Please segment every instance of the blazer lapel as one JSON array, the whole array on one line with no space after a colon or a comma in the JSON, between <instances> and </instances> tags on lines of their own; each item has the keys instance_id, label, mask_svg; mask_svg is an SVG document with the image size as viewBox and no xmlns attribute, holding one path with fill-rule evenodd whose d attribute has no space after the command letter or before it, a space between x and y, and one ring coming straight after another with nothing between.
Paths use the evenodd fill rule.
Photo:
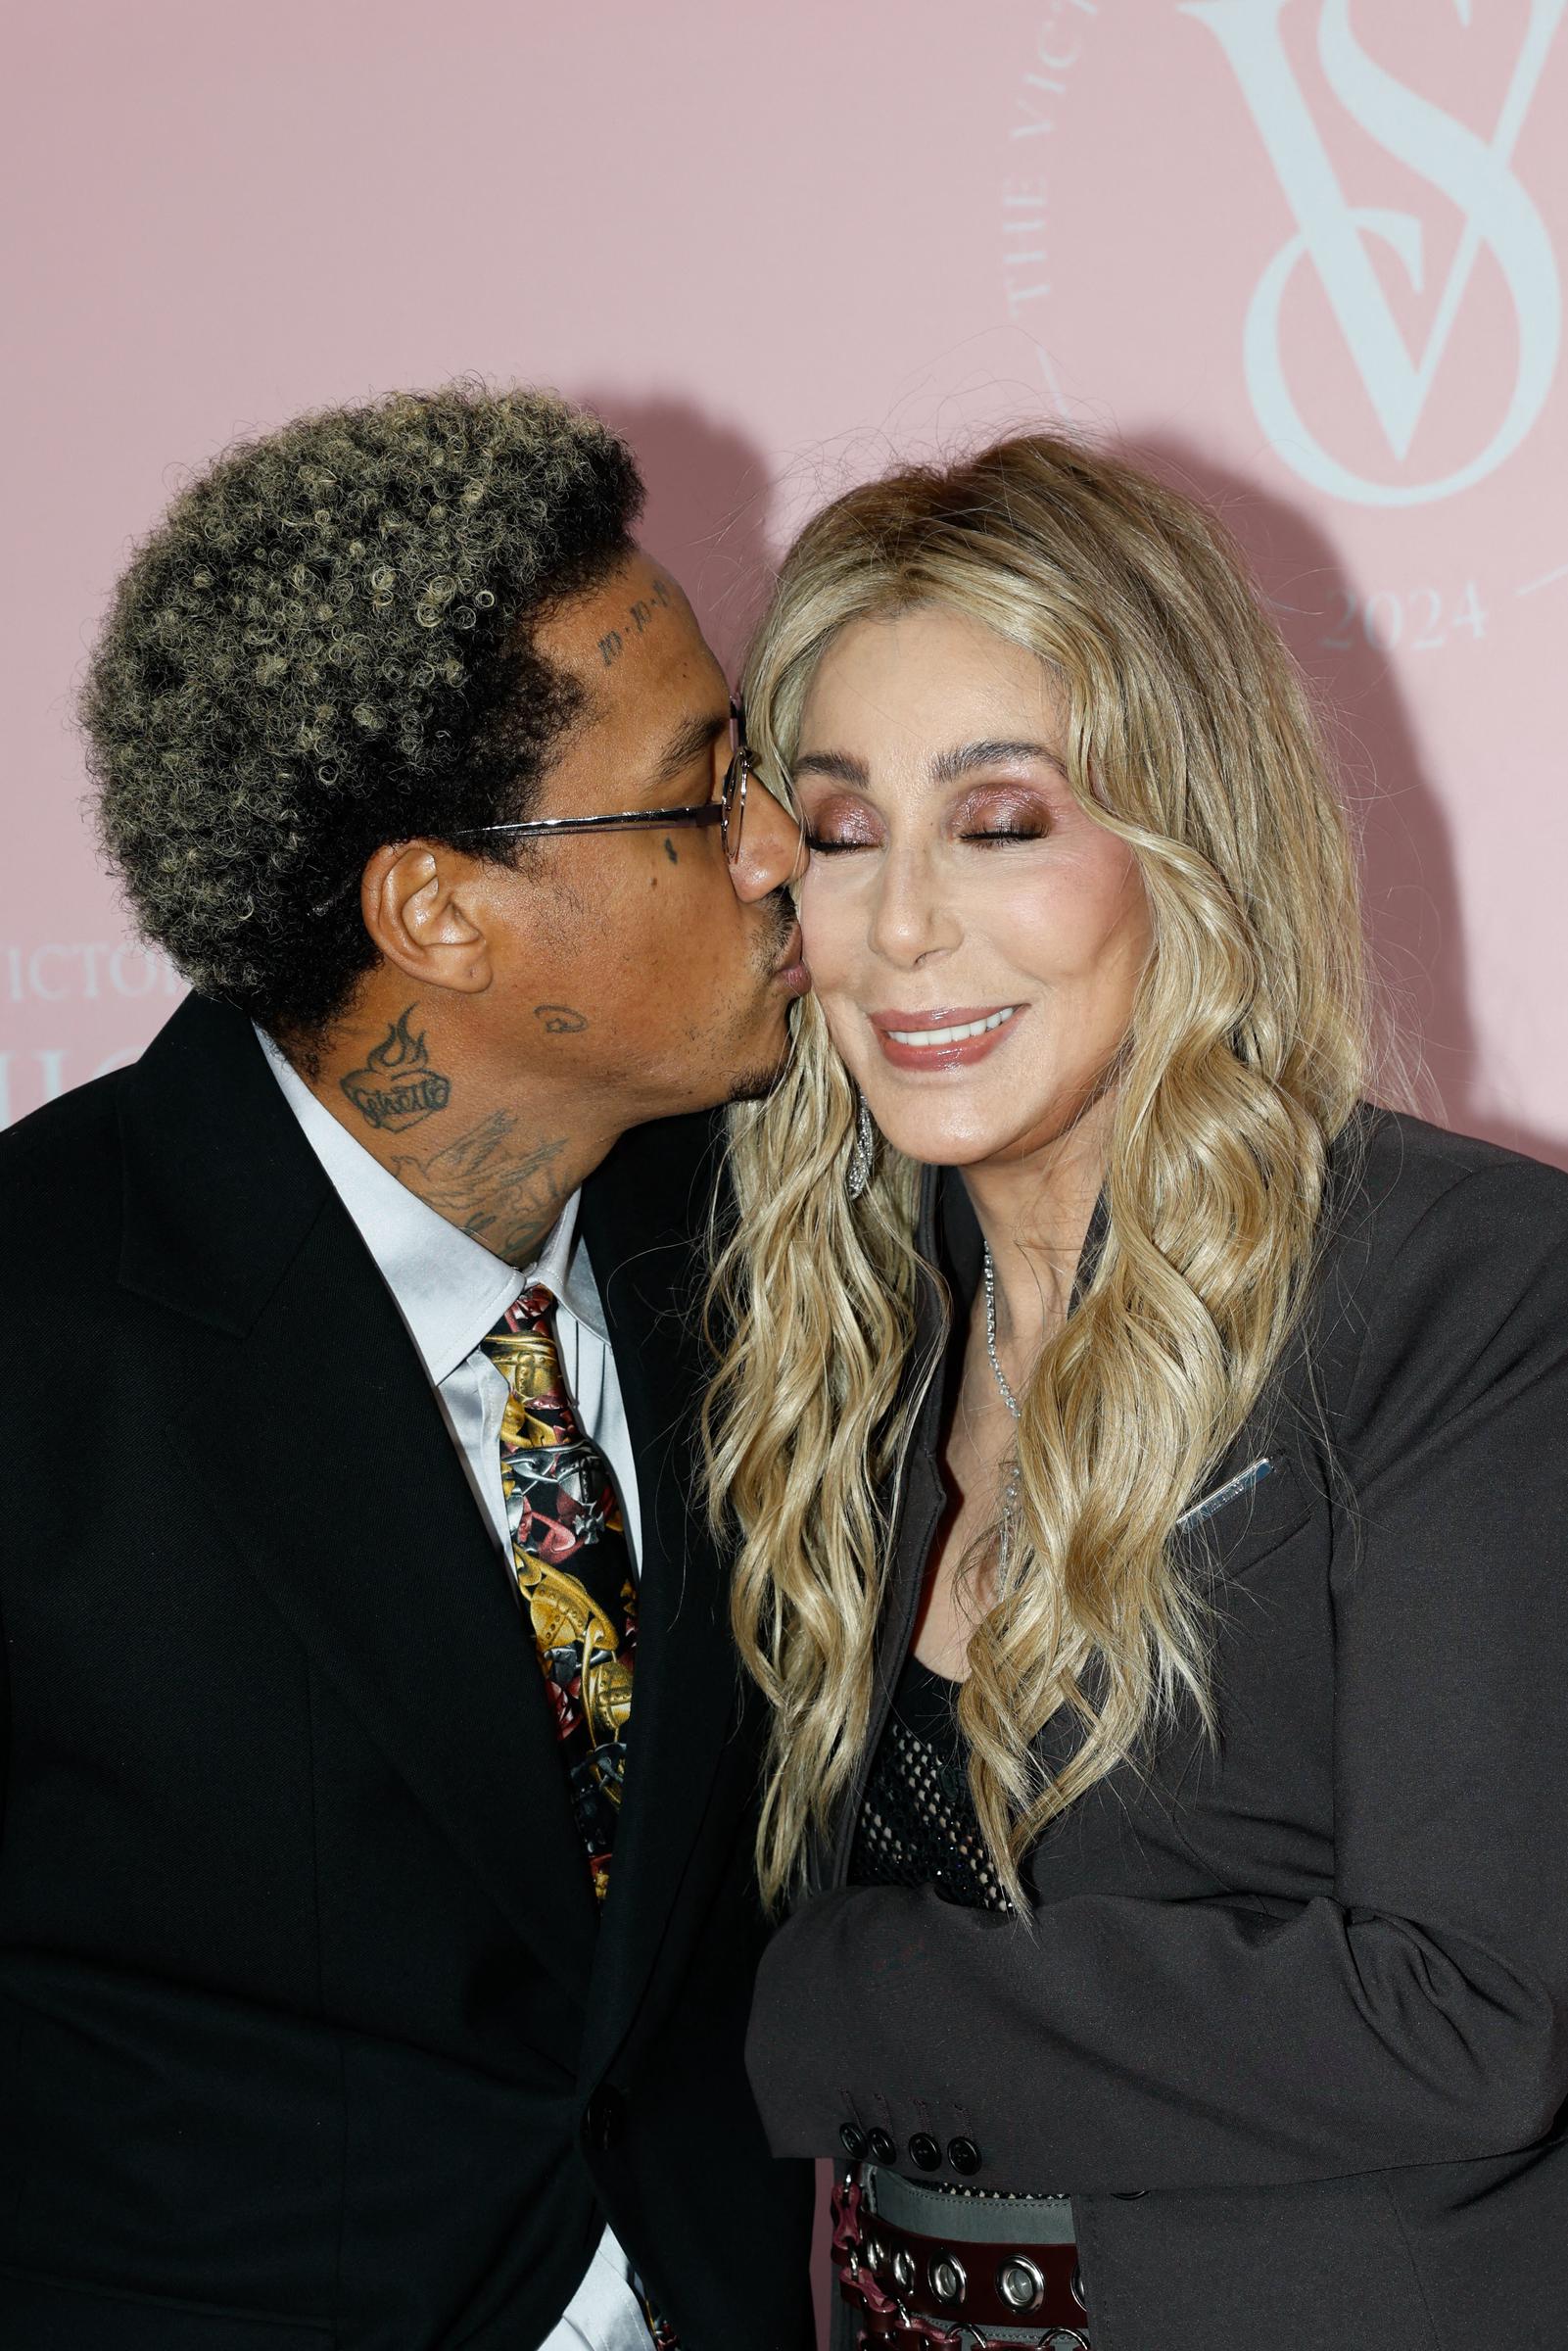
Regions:
<instances>
[{"instance_id":1,"label":"blazer lapel","mask_svg":"<svg viewBox=\"0 0 1568 2351\"><path fill-rule=\"evenodd\" d=\"M214 1523L268 1590L278 1610L528 1945L580 2000L594 1957L594 1910L538 1666L463 1465L389 1291L273 1081L247 1023L223 1008L191 1000L142 1063L126 1116L126 1222L121 1279L205 1325L193 1346L192 1399L169 1432L211 1505Z\"/></svg>"},{"instance_id":2,"label":"blazer lapel","mask_svg":"<svg viewBox=\"0 0 1568 2351\"><path fill-rule=\"evenodd\" d=\"M736 1727L741 1673L728 1631L728 1585L702 1515L694 1423L708 1367L701 1333L706 1210L715 1176L713 1122L703 1119L668 1123L630 1134L584 1189L581 1227L603 1302L639 1473L642 1520L638 1656L625 1792L602 1928L585 2066L607 2058L623 2033L658 1952L680 1883L712 1798L716 1769Z\"/></svg>"}]
</instances>

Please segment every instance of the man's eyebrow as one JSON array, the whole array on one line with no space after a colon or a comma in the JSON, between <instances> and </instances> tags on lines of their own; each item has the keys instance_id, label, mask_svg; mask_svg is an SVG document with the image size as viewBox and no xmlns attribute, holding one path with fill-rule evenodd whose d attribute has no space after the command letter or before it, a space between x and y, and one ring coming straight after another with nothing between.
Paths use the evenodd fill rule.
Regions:
<instances>
[{"instance_id":1,"label":"man's eyebrow","mask_svg":"<svg viewBox=\"0 0 1568 2351\"><path fill-rule=\"evenodd\" d=\"M727 708L722 711L704 711L689 715L671 738L649 779L649 790L656 792L667 788L681 777L729 728L730 716Z\"/></svg>"},{"instance_id":2,"label":"man's eyebrow","mask_svg":"<svg viewBox=\"0 0 1568 2351\"><path fill-rule=\"evenodd\" d=\"M953 783L977 770L1021 759L1039 759L1065 774L1061 753L1039 741L988 739L968 744L940 754L931 762L930 773L933 783Z\"/></svg>"}]
</instances>

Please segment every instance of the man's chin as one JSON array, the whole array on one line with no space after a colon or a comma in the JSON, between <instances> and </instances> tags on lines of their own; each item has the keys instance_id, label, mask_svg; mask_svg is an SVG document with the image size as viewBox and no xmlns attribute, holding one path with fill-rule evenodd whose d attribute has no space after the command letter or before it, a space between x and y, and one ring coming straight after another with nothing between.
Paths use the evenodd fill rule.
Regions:
<instances>
[{"instance_id":1,"label":"man's chin","mask_svg":"<svg viewBox=\"0 0 1568 2351\"><path fill-rule=\"evenodd\" d=\"M788 1066L793 1050L792 1025L785 1025L771 1062L762 1051L751 1064L733 1080L726 1099L730 1104L765 1099L776 1087Z\"/></svg>"},{"instance_id":2,"label":"man's chin","mask_svg":"<svg viewBox=\"0 0 1568 2351\"><path fill-rule=\"evenodd\" d=\"M725 1104L763 1100L773 1091L788 1067L793 1051L795 1022L793 1018L796 998L782 999L776 985L770 984L768 999L761 1008L762 1019L753 1019L732 1034L735 1072L721 1100Z\"/></svg>"},{"instance_id":3,"label":"man's chin","mask_svg":"<svg viewBox=\"0 0 1568 2351\"><path fill-rule=\"evenodd\" d=\"M758 1068L739 1076L733 1081L726 1099L728 1103L738 1103L765 1099L774 1090L784 1074L789 1058L787 1048L772 1068Z\"/></svg>"}]
</instances>

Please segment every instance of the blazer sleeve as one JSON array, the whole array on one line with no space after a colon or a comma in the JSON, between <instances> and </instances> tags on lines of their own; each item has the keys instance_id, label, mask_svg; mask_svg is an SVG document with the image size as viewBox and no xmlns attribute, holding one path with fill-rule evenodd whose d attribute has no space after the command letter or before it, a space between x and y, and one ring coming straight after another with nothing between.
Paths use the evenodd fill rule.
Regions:
<instances>
[{"instance_id":1,"label":"blazer sleeve","mask_svg":"<svg viewBox=\"0 0 1568 2351\"><path fill-rule=\"evenodd\" d=\"M882 2124L901 2145L916 2132L961 2130L980 2150L979 2185L1080 2193L1284 2183L1485 2156L1530 2144L1551 2130L1568 2085L1568 1181L1532 1162L1499 1158L1449 1184L1382 1267L1339 1431L1355 1528L1335 1566L1335 1884L1296 1908L1236 1897L1168 1901L1088 1894L1048 1903L1022 1918L955 1907L928 1890L847 1888L806 1901L771 1945L760 1976L747 2057L776 2153L832 2154L846 2116Z\"/></svg>"}]
</instances>

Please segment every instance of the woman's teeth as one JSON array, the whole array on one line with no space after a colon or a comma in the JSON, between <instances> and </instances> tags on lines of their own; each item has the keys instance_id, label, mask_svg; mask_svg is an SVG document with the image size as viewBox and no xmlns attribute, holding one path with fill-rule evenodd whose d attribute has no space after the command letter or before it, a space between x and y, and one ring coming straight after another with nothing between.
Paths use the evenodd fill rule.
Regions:
<instances>
[{"instance_id":1,"label":"woman's teeth","mask_svg":"<svg viewBox=\"0 0 1568 2351\"><path fill-rule=\"evenodd\" d=\"M965 1041L998 1028L1013 1017L1018 1007L1008 1007L984 1019L961 1026L910 1032L886 1032L891 1041L910 1046L931 1046Z\"/></svg>"}]
</instances>

